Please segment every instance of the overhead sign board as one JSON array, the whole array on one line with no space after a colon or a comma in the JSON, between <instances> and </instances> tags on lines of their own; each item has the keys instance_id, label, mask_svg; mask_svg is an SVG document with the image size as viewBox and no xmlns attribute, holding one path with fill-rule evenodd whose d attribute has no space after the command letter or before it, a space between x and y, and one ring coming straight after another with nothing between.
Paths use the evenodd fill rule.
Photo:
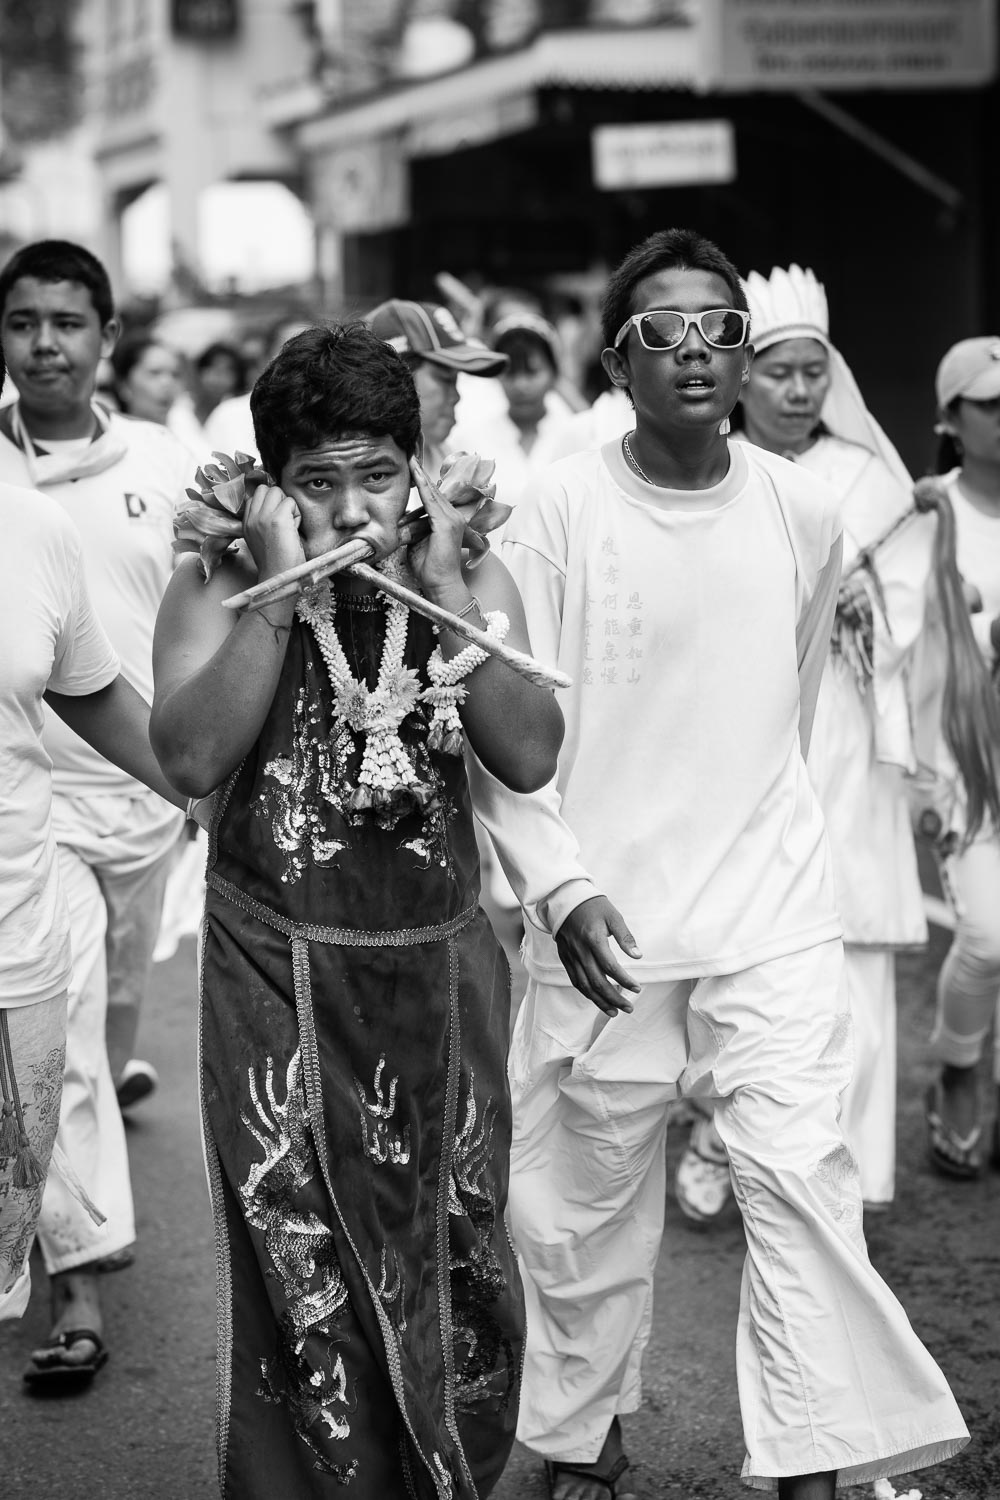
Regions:
<instances>
[{"instance_id":1,"label":"overhead sign board","mask_svg":"<svg viewBox=\"0 0 1000 1500\"><path fill-rule=\"evenodd\" d=\"M692 121L596 126L592 133L592 153L593 175L596 186L605 190L732 181L736 175L736 158L733 126L729 120L699 120Z\"/></svg>"},{"instance_id":2,"label":"overhead sign board","mask_svg":"<svg viewBox=\"0 0 1000 1500\"><path fill-rule=\"evenodd\" d=\"M981 87L996 74L995 0L705 0L705 71L712 87L730 90L834 90Z\"/></svg>"},{"instance_id":3,"label":"overhead sign board","mask_svg":"<svg viewBox=\"0 0 1000 1500\"><path fill-rule=\"evenodd\" d=\"M171 29L174 36L195 41L226 39L235 35L239 25L238 0L171 0Z\"/></svg>"},{"instance_id":4,"label":"overhead sign board","mask_svg":"<svg viewBox=\"0 0 1000 1500\"><path fill-rule=\"evenodd\" d=\"M454 151L484 144L533 128L539 121L539 108L534 92L520 92L482 100L476 108L451 113L431 114L414 122L407 135L407 154L412 157L450 154Z\"/></svg>"},{"instance_id":5,"label":"overhead sign board","mask_svg":"<svg viewBox=\"0 0 1000 1500\"><path fill-rule=\"evenodd\" d=\"M408 177L399 139L394 136L351 143L316 156L313 161L313 197L318 221L343 233L370 233L396 227L407 222L409 215Z\"/></svg>"}]
</instances>

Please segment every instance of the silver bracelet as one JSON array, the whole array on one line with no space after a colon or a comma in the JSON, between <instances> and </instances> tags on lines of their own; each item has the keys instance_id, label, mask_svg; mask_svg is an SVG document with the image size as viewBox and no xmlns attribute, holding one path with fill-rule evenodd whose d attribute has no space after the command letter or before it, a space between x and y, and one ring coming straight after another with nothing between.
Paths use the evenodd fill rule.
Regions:
<instances>
[{"instance_id":1,"label":"silver bracelet","mask_svg":"<svg viewBox=\"0 0 1000 1500\"><path fill-rule=\"evenodd\" d=\"M482 623L481 628L489 634L490 626L488 617L477 596L473 595L468 604L455 615L459 619L465 618L474 608L478 612ZM450 630L457 635L461 635L452 627L446 624L433 626L434 635L439 636L443 630Z\"/></svg>"},{"instance_id":2,"label":"silver bracelet","mask_svg":"<svg viewBox=\"0 0 1000 1500\"><path fill-rule=\"evenodd\" d=\"M483 629L488 632L490 629L490 623L478 597L472 594L469 604L461 611L457 613L457 618L463 618L467 615L474 609L478 611Z\"/></svg>"}]
</instances>

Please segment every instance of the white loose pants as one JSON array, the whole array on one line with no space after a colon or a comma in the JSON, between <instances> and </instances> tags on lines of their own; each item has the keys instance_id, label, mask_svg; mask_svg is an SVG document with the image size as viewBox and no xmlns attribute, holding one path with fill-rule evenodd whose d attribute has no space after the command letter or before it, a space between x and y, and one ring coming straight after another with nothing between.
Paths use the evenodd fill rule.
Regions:
<instances>
[{"instance_id":1,"label":"white loose pants","mask_svg":"<svg viewBox=\"0 0 1000 1500\"><path fill-rule=\"evenodd\" d=\"M842 1096L841 1124L846 1141L859 1165L861 1197L866 1205L890 1204L895 1196L896 1064L897 1052L896 1025L895 956L891 950L846 945L845 952L854 1035L855 1071Z\"/></svg>"},{"instance_id":2,"label":"white loose pants","mask_svg":"<svg viewBox=\"0 0 1000 1500\"><path fill-rule=\"evenodd\" d=\"M1000 840L994 835L982 836L955 857L952 868L961 909L958 915L955 938L939 974L935 1025L930 1044L940 1062L960 1068L974 1068L982 1056L990 1026L994 1026L994 1082L1000 1088Z\"/></svg>"},{"instance_id":3,"label":"white loose pants","mask_svg":"<svg viewBox=\"0 0 1000 1500\"><path fill-rule=\"evenodd\" d=\"M150 971L165 887L182 816L151 792L137 797L113 795L53 800L53 824L58 842L60 878L69 909L73 965L69 992L65 1066L58 1144L107 1222L98 1226L62 1175L50 1174L37 1226L46 1271L51 1275L87 1265L129 1247L135 1240L134 1212L125 1134L109 1060L107 1029L109 998L118 1001L121 1013L136 1015Z\"/></svg>"},{"instance_id":4,"label":"white loose pants","mask_svg":"<svg viewBox=\"0 0 1000 1500\"><path fill-rule=\"evenodd\" d=\"M778 1477L837 1470L842 1484L864 1482L938 1462L968 1442L968 1432L943 1376L912 1330L900 1305L869 1263L863 1237L857 1167L840 1131L838 1098L852 1072L851 1026L841 943L829 942L734 975L646 984L631 1014L608 1020L571 988L530 984L514 1034L510 1065L514 1114L509 1217L526 1287L528 1334L518 1438L550 1459L595 1461L613 1418L640 1405L640 1359L650 1331L652 1286L663 1223L665 1110L677 1095L713 1100L716 1126L726 1146L748 1243L737 1337L738 1380L747 1456L742 1477L752 1488L776 1489Z\"/></svg>"}]
</instances>

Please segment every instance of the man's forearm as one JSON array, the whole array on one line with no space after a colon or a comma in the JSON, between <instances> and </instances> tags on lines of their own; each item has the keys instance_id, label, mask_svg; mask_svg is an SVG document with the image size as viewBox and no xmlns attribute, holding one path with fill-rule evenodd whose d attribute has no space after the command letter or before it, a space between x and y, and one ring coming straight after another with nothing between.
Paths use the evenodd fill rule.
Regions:
<instances>
[{"instance_id":1,"label":"man's forearm","mask_svg":"<svg viewBox=\"0 0 1000 1500\"><path fill-rule=\"evenodd\" d=\"M163 775L149 743L149 706L126 678L120 674L111 684L95 693L77 696L46 692L46 701L68 726L100 754L180 809L186 808L186 799L169 784Z\"/></svg>"},{"instance_id":2,"label":"man's forearm","mask_svg":"<svg viewBox=\"0 0 1000 1500\"><path fill-rule=\"evenodd\" d=\"M245 612L208 662L175 685L164 684L154 644L155 699L152 713L151 738L158 760L174 784L198 798L215 790L253 747L271 707L286 654L295 600L281 618L278 605L267 611Z\"/></svg>"}]
</instances>

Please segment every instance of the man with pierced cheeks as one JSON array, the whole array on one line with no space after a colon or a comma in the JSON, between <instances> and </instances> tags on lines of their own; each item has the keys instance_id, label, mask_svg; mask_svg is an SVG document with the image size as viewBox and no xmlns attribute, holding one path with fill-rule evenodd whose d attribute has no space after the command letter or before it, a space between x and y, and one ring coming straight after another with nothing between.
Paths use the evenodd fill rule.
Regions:
<instances>
[{"instance_id":1,"label":"man with pierced cheeks","mask_svg":"<svg viewBox=\"0 0 1000 1500\"><path fill-rule=\"evenodd\" d=\"M517 507L505 531L504 556L521 590L535 651L574 679L560 698L567 730L556 781L528 799L486 780L478 806L526 911L527 992L512 1038L511 1224L525 1284L528 1336L518 1437L545 1458L552 1500L624 1500L629 1486L621 1420L641 1404L640 1370L664 1217L666 1108L677 1095L707 1100L728 1154L748 1248L736 1350L749 1486L792 1500L830 1500L836 1488L932 1464L963 1447L968 1434L946 1383L866 1256L857 1167L839 1129L838 1095L850 1077L853 1044L825 827L803 763L839 584L841 537L836 495L819 480L778 456L725 437L751 359L746 298L734 267L718 248L691 231L670 229L638 245L611 276L603 307L604 368L635 409L635 431L553 465Z\"/></svg>"},{"instance_id":2,"label":"man with pierced cheeks","mask_svg":"<svg viewBox=\"0 0 1000 1500\"><path fill-rule=\"evenodd\" d=\"M553 776L563 723L554 696L348 573L252 613L223 609L227 597L351 539L363 538L411 588L523 650L530 649L519 595L501 561L488 554L472 573L463 559L463 519L416 464L420 405L405 361L361 325L309 330L290 340L259 378L251 398L261 462L277 482L259 484L246 506L243 540L206 583L196 558L182 560L164 600L156 632L152 742L169 781L193 797L214 792L202 982L203 1115L219 1247L220 1471L223 1495L235 1498L325 1496L338 1481L361 1500L489 1494L507 1459L516 1422L523 1320L520 1284L504 1226L510 1121L505 1065L510 985L506 962L478 903L479 877L463 742L514 792L530 792ZM432 524L429 538L401 552L397 534L414 479Z\"/></svg>"}]
</instances>

